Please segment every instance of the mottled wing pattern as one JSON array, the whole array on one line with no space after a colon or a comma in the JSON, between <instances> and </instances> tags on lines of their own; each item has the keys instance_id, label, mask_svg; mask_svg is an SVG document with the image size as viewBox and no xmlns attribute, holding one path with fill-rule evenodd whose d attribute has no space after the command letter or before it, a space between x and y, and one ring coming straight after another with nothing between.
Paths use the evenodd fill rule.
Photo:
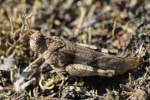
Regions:
<instances>
[{"instance_id":1,"label":"mottled wing pattern","mask_svg":"<svg viewBox=\"0 0 150 100\"><path fill-rule=\"evenodd\" d=\"M107 69L115 70L116 72L116 74L122 74L128 71L129 70L136 68L139 64L141 60L140 58L135 57L127 58L112 56L101 56L103 57L99 57L94 60L96 61L93 61L91 65L93 64L93 67L98 67L100 69L109 70Z\"/></svg>"}]
</instances>

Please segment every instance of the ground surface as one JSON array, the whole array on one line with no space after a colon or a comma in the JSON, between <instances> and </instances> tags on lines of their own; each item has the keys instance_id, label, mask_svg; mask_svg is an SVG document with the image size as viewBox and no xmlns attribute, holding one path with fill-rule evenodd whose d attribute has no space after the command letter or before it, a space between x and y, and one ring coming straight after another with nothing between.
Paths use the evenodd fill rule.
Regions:
<instances>
[{"instance_id":1,"label":"ground surface","mask_svg":"<svg viewBox=\"0 0 150 100\"><path fill-rule=\"evenodd\" d=\"M34 99L41 98L76 99L83 99L104 100L102 99L111 100L126 100L127 98L130 100L144 100L150 98L150 69L149 65L150 49L150 4L149 0L46 0L30 0L32 1L18 0L13 1L9 0L0 0L0 54L1 58L0 73L0 99L7 99L11 98L16 99ZM63 89L58 89L60 82L59 78L56 74L52 74L50 66L44 63L44 59L40 62L36 63L36 68L31 71L28 78L24 80L22 84L34 78L37 79L28 86L22 91L16 89L15 84L18 79L24 74L23 70L37 58L38 58L39 54L33 52L30 48L29 44L29 40L31 33L36 30L39 31L48 37L53 35L63 37L75 43L80 43L89 44L97 48L95 50L108 53L115 55L127 57L140 57L144 59L144 61L138 68L127 73L122 75L115 76L110 78L95 76L79 78L80 77L70 77L64 84ZM41 81L45 84L50 82L49 78L51 81L54 75L56 81L49 85L48 86L52 88L42 89L40 85L41 77L41 73L45 80ZM7 58L11 53L16 53L14 57Z\"/></svg>"}]
</instances>

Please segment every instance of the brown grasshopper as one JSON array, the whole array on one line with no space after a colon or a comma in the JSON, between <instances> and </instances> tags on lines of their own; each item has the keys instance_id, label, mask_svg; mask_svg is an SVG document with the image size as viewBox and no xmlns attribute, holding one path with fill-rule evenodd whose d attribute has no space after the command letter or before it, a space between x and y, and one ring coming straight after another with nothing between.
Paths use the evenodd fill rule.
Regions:
<instances>
[{"instance_id":1,"label":"brown grasshopper","mask_svg":"<svg viewBox=\"0 0 150 100\"><path fill-rule=\"evenodd\" d=\"M141 59L136 57L128 57L130 58L119 57L103 53L93 50L89 48L78 45L67 40L66 39L55 36L52 36L49 38L44 37L41 33L38 32L31 35L30 42L31 49L36 52L38 52L42 54L47 63L51 65L54 70L58 73L64 72L68 72L70 75L75 76L92 76L94 75L105 76L109 77L114 75L123 74L126 72L135 68L141 63Z\"/></svg>"}]
</instances>

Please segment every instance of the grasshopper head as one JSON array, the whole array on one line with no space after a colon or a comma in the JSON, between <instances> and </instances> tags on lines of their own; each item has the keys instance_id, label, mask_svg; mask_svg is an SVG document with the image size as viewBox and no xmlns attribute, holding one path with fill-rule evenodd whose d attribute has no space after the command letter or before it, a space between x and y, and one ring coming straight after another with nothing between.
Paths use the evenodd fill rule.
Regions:
<instances>
[{"instance_id":1,"label":"grasshopper head","mask_svg":"<svg viewBox=\"0 0 150 100\"><path fill-rule=\"evenodd\" d=\"M33 34L32 34L30 38L30 45L31 49L35 52L40 52L40 53L44 52L44 50L46 46L46 41L44 37L41 33L37 32Z\"/></svg>"}]
</instances>

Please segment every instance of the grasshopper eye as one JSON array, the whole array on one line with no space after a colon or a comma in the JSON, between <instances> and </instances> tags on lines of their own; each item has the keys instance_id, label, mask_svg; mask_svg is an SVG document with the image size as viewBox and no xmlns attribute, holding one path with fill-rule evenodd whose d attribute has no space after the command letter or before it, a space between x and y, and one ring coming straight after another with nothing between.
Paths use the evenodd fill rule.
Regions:
<instances>
[{"instance_id":1,"label":"grasshopper eye","mask_svg":"<svg viewBox=\"0 0 150 100\"><path fill-rule=\"evenodd\" d=\"M34 37L34 41L36 44L40 43L40 39L36 37L35 39Z\"/></svg>"},{"instance_id":2,"label":"grasshopper eye","mask_svg":"<svg viewBox=\"0 0 150 100\"><path fill-rule=\"evenodd\" d=\"M34 38L34 42L37 43L38 43L39 39L38 38Z\"/></svg>"}]
</instances>

